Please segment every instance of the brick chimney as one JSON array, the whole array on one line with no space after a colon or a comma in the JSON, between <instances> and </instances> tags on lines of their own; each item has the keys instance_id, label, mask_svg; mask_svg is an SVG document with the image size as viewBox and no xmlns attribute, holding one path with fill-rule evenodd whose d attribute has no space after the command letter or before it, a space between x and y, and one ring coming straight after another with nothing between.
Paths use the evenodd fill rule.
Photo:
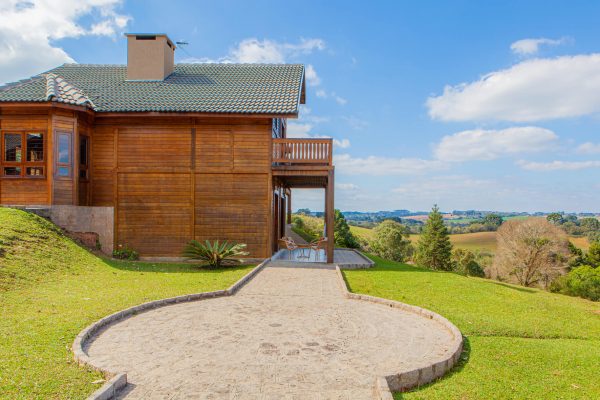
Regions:
<instances>
[{"instance_id":1,"label":"brick chimney","mask_svg":"<svg viewBox=\"0 0 600 400\"><path fill-rule=\"evenodd\" d=\"M128 42L127 67L127 80L158 81L162 81L173 72L174 66L174 53L176 47L166 34L157 34L151 33L147 34L131 33L126 35Z\"/></svg>"}]
</instances>

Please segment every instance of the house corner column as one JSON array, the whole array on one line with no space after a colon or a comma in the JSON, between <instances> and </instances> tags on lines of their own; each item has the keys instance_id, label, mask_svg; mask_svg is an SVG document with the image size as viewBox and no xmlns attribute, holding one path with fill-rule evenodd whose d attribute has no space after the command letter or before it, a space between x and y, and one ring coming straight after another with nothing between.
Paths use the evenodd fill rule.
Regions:
<instances>
[{"instance_id":1,"label":"house corner column","mask_svg":"<svg viewBox=\"0 0 600 400\"><path fill-rule=\"evenodd\" d=\"M334 250L335 246L334 233L334 215L335 211L334 204L334 170L329 170L326 190L325 219L326 225L327 247L327 263L334 263Z\"/></svg>"}]
</instances>

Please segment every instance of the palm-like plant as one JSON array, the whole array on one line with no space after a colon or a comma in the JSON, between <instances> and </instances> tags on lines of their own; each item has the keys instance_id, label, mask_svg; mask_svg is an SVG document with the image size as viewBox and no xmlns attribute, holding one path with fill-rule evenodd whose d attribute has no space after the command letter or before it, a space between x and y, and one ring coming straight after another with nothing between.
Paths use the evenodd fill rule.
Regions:
<instances>
[{"instance_id":1,"label":"palm-like plant","mask_svg":"<svg viewBox=\"0 0 600 400\"><path fill-rule=\"evenodd\" d=\"M227 241L221 243L217 240L212 243L208 240L204 243L201 243L195 240L191 240L186 246L183 252L184 257L194 260L199 260L207 262L209 266L217 268L221 267L226 262L241 262L237 257L247 256L249 253L245 251L246 244L240 243L230 243Z\"/></svg>"}]
</instances>

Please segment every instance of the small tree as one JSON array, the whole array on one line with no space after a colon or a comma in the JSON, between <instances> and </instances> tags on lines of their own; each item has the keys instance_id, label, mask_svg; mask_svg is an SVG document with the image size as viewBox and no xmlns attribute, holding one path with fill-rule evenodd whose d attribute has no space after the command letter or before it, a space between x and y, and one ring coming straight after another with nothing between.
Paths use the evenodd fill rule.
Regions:
<instances>
[{"instance_id":1,"label":"small tree","mask_svg":"<svg viewBox=\"0 0 600 400\"><path fill-rule=\"evenodd\" d=\"M562 213L555 212L547 215L547 221L555 225L559 225L563 223L564 222Z\"/></svg>"},{"instance_id":2,"label":"small tree","mask_svg":"<svg viewBox=\"0 0 600 400\"><path fill-rule=\"evenodd\" d=\"M586 258L586 263L591 266L594 267L600 267L600 242L595 242L591 243L588 251L585 258Z\"/></svg>"},{"instance_id":3,"label":"small tree","mask_svg":"<svg viewBox=\"0 0 600 400\"><path fill-rule=\"evenodd\" d=\"M508 221L499 228L497 238L497 249L494 266L499 276L506 278L512 277L520 284L524 286L533 286L539 284L547 288L552 280L564 273L569 254L567 237L564 231L546 220L538 218L530 218L522 221L514 220Z\"/></svg>"},{"instance_id":4,"label":"small tree","mask_svg":"<svg viewBox=\"0 0 600 400\"><path fill-rule=\"evenodd\" d=\"M496 229L503 223L503 218L500 216L496 214L490 213L485 216L483 220L483 224L490 228L495 230Z\"/></svg>"},{"instance_id":5,"label":"small tree","mask_svg":"<svg viewBox=\"0 0 600 400\"><path fill-rule=\"evenodd\" d=\"M392 220L385 220L373 229L374 237L369 244L370 249L376 254L383 258L395 261L401 262L405 261L411 257L414 250L409 238L410 231L404 225Z\"/></svg>"},{"instance_id":6,"label":"small tree","mask_svg":"<svg viewBox=\"0 0 600 400\"><path fill-rule=\"evenodd\" d=\"M452 270L451 254L452 250L452 245L450 241L448 232L438 207L435 205L430 213L419 240L416 253L416 261L419 265L436 270Z\"/></svg>"},{"instance_id":7,"label":"small tree","mask_svg":"<svg viewBox=\"0 0 600 400\"><path fill-rule=\"evenodd\" d=\"M346 220L344 216L340 210L336 209L334 217L334 235L335 243L337 246L349 248L359 248L359 243L351 232Z\"/></svg>"},{"instance_id":8,"label":"small tree","mask_svg":"<svg viewBox=\"0 0 600 400\"><path fill-rule=\"evenodd\" d=\"M458 273L464 275L481 277L485 276L484 270L477 261L477 257L474 253L469 250L461 248L457 248L452 251L453 270Z\"/></svg>"}]
</instances>

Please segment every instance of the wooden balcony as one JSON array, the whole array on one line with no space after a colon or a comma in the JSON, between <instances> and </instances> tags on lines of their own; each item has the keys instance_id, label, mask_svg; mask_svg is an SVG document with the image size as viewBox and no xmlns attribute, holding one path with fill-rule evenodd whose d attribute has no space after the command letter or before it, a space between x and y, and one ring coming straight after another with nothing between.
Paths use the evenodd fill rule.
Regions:
<instances>
[{"instance_id":1,"label":"wooden balcony","mask_svg":"<svg viewBox=\"0 0 600 400\"><path fill-rule=\"evenodd\" d=\"M273 139L273 156L272 161L274 166L332 166L332 160L333 146L332 139L307 139L291 138L280 139Z\"/></svg>"}]
</instances>

